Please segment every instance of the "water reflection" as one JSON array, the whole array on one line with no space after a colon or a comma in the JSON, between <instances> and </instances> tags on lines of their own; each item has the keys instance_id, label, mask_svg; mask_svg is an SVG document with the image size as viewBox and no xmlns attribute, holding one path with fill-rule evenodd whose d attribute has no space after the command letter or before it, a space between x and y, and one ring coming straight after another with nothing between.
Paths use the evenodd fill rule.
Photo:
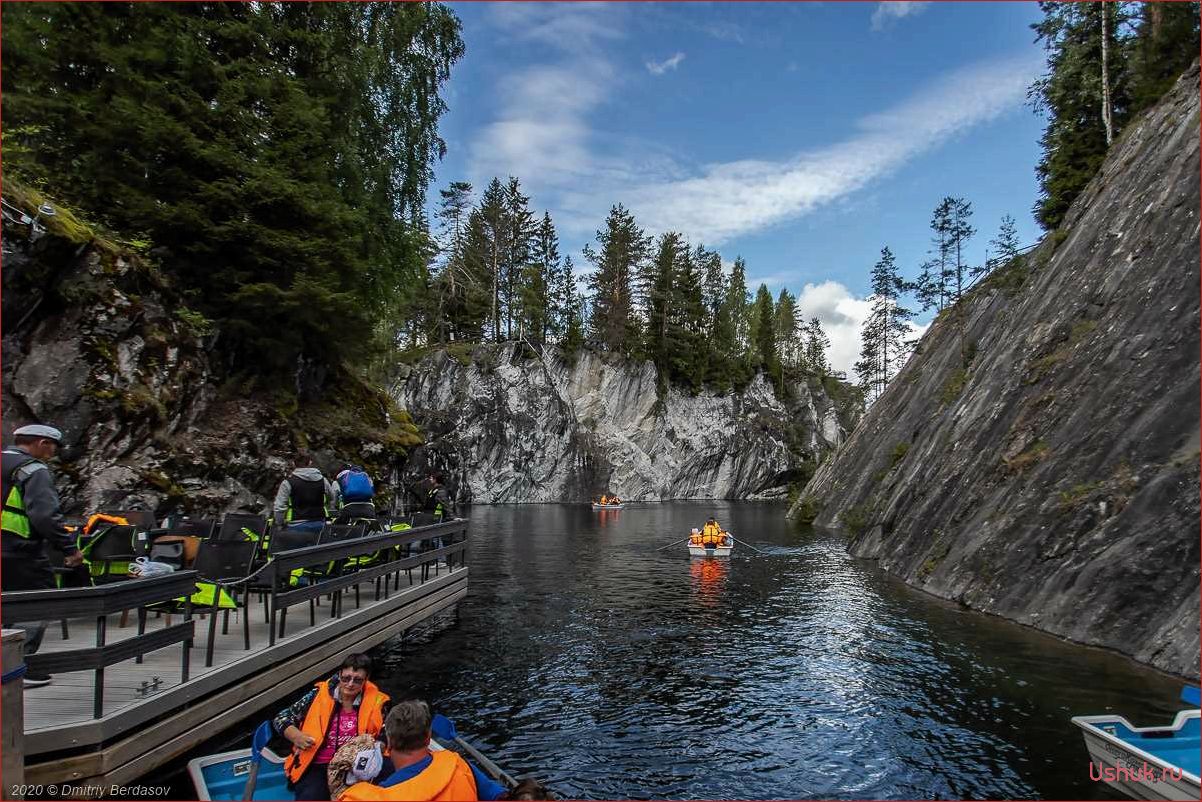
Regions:
<instances>
[{"instance_id":1,"label":"water reflection","mask_svg":"<svg viewBox=\"0 0 1202 802\"><path fill-rule=\"evenodd\" d=\"M722 596L729 568L729 561L721 559L708 559L702 558L690 560L690 583L695 605L709 609L718 609L722 603Z\"/></svg>"}]
</instances>

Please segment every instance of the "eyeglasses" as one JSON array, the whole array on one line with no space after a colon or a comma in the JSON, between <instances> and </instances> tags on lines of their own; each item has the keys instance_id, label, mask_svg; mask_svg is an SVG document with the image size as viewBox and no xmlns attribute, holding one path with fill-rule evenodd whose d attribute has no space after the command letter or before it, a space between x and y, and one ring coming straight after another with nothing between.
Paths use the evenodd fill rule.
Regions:
<instances>
[{"instance_id":1,"label":"eyeglasses","mask_svg":"<svg viewBox=\"0 0 1202 802\"><path fill-rule=\"evenodd\" d=\"M366 677L355 675L340 675L339 679L341 683L349 685L355 685L362 684L366 681Z\"/></svg>"}]
</instances>

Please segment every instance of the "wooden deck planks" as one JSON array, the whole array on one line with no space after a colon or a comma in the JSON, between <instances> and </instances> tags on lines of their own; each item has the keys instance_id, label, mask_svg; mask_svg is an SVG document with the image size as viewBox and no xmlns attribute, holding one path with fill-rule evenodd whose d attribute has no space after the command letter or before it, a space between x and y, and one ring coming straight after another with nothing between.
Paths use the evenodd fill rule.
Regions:
<instances>
[{"instance_id":1,"label":"wooden deck planks","mask_svg":"<svg viewBox=\"0 0 1202 802\"><path fill-rule=\"evenodd\" d=\"M104 718L138 704L148 704L180 684L182 646L175 644L145 655L141 665L132 659L107 667L104 679ZM92 671L55 673L52 685L28 689L25 693L25 730L27 737L41 731L54 730L73 723L92 722L94 675ZM231 611L228 633L223 635L221 616L219 612L212 667L206 668L204 664L209 622L195 614L196 634L190 654L190 679L222 671L249 655L268 648L269 624L264 622L261 605L253 597L250 612L250 651L245 651L242 617L246 610ZM48 653L95 645L95 618L69 620L69 640L63 640L58 622L51 622L39 652ZM325 597L317 611L316 627L310 626L308 605L302 604L289 609L285 636L276 643L282 645L340 619L330 619L330 602ZM118 627L120 615L109 615L106 626L106 643L114 643L137 634L137 616L132 612L125 627ZM374 582L360 583L361 609L368 609L374 601ZM355 613L353 587L343 593L343 619ZM149 615L146 626L148 632L166 626L166 618ZM141 694L142 682L152 683L157 676L159 690ZM420 583L416 574L412 583L402 574L401 591ZM182 621L182 616L177 614L170 618L174 624Z\"/></svg>"},{"instance_id":2,"label":"wooden deck planks","mask_svg":"<svg viewBox=\"0 0 1202 802\"><path fill-rule=\"evenodd\" d=\"M273 704L295 690L298 683L307 682L336 666L346 652L370 649L422 621L450 608L466 595L467 569L457 569L454 576L447 574L421 588L402 589L403 600L394 594L390 604L374 605L388 612L374 619L361 615L357 624L339 629L318 650L308 645L319 632L311 632L297 639L304 648L293 649L293 655L273 664L270 671L252 670L241 680L205 698L204 704L176 707L169 717L124 734L121 739L99 750L48 761L27 763L28 782L126 783L141 776L200 742L207 733L222 729ZM252 668L263 665L262 656L241 660Z\"/></svg>"}]
</instances>

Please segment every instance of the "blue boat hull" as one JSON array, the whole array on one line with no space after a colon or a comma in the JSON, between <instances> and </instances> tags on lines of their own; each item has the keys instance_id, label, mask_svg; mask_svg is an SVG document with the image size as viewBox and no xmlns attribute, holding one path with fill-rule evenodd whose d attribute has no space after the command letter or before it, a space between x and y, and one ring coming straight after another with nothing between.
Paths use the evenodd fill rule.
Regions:
<instances>
[{"instance_id":1,"label":"blue boat hull","mask_svg":"<svg viewBox=\"0 0 1202 802\"><path fill-rule=\"evenodd\" d=\"M197 800L241 800L249 774L251 750L245 749L193 759L188 764L188 770L197 792ZM293 792L288 789L283 764L265 758L260 763L253 800L295 800Z\"/></svg>"}]
</instances>

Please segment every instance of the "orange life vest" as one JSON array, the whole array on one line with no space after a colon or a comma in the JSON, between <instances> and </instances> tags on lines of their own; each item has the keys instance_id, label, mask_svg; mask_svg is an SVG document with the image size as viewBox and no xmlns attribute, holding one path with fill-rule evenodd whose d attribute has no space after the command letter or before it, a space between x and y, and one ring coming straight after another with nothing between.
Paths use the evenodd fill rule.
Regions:
<instances>
[{"instance_id":1,"label":"orange life vest","mask_svg":"<svg viewBox=\"0 0 1202 802\"><path fill-rule=\"evenodd\" d=\"M129 521L123 517L110 515L101 513L97 513L90 516L83 528L84 534L92 534L95 529L97 524L106 523L123 526L129 525Z\"/></svg>"},{"instance_id":2,"label":"orange life vest","mask_svg":"<svg viewBox=\"0 0 1202 802\"><path fill-rule=\"evenodd\" d=\"M337 702L330 692L328 680L316 684L317 693L306 714L300 730L314 739L314 745L302 751L294 750L285 763L285 773L291 781L296 782L312 762L321 747ZM389 700L388 695L381 692L373 682L367 681L364 686L358 712L358 723L357 734L377 735L383 727L382 705Z\"/></svg>"},{"instance_id":3,"label":"orange life vest","mask_svg":"<svg viewBox=\"0 0 1202 802\"><path fill-rule=\"evenodd\" d=\"M431 752L432 763L413 778L389 787L383 787L364 782L359 782L347 788L339 798L340 802L373 802L380 801L413 802L424 802L436 800L459 801L473 801L478 799L476 783L470 766L455 752L444 750Z\"/></svg>"},{"instance_id":4,"label":"orange life vest","mask_svg":"<svg viewBox=\"0 0 1202 802\"><path fill-rule=\"evenodd\" d=\"M712 545L716 546L721 544L724 538L721 528L717 523L707 523L704 527L701 536L702 544L707 546Z\"/></svg>"},{"instance_id":5,"label":"orange life vest","mask_svg":"<svg viewBox=\"0 0 1202 802\"><path fill-rule=\"evenodd\" d=\"M606 495L602 495L600 499L600 504L604 505L608 503L608 498Z\"/></svg>"}]
</instances>

